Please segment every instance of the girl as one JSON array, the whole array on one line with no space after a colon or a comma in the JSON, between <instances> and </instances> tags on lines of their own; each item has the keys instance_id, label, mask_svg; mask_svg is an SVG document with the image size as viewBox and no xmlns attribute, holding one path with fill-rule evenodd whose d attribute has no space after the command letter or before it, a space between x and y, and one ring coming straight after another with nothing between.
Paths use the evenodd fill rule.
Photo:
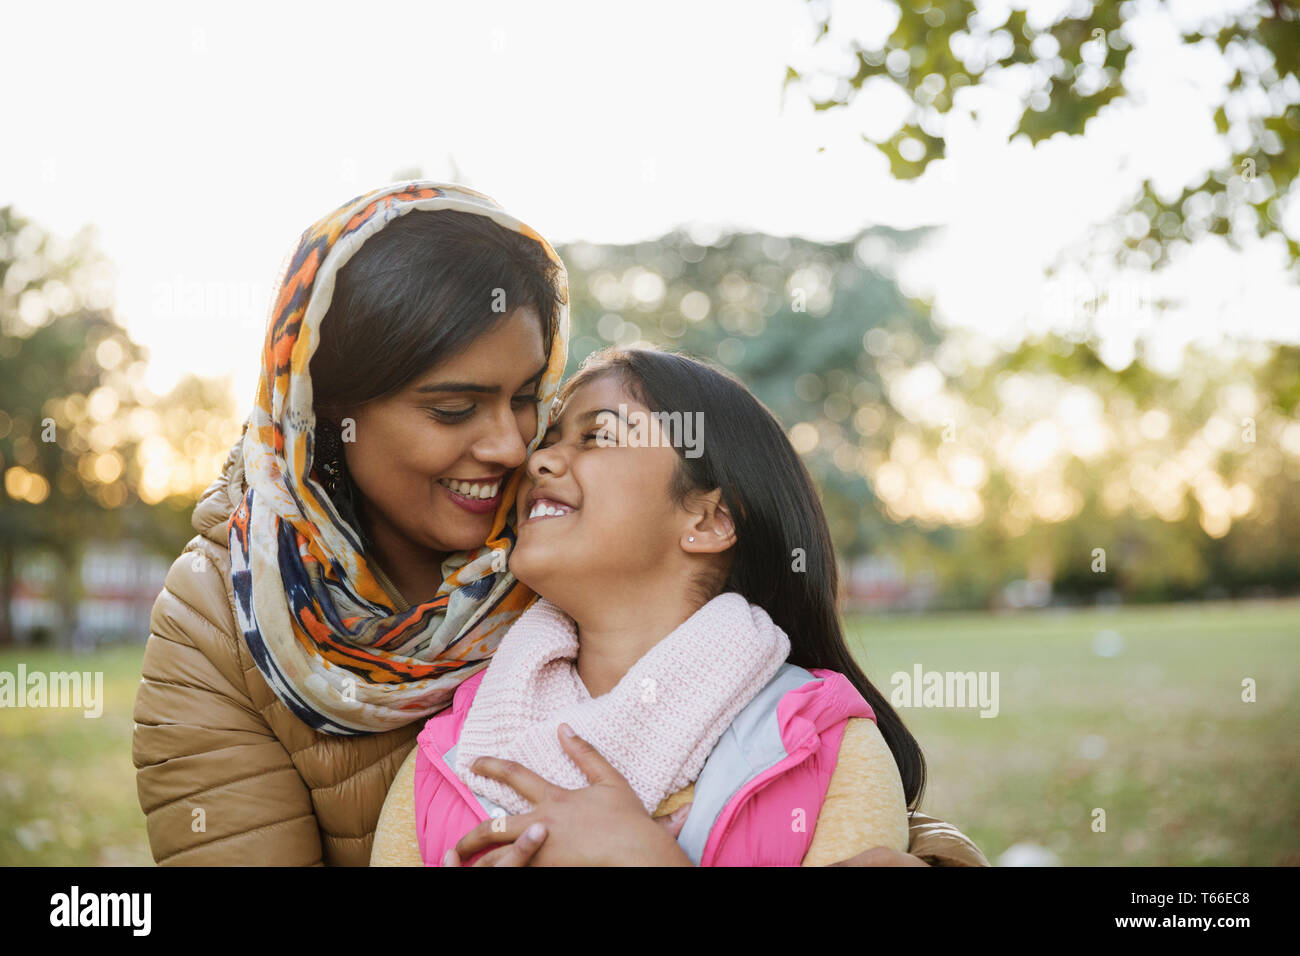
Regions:
<instances>
[{"instance_id":1,"label":"girl","mask_svg":"<svg viewBox=\"0 0 1300 956\"><path fill-rule=\"evenodd\" d=\"M510 570L542 597L511 627L486 671L461 684L451 708L430 719L419 736L414 771L414 826L424 862L538 862L788 865L833 862L877 846L903 851L908 839L907 806L917 806L926 771L919 745L851 658L836 612L836 568L825 518L807 473L776 419L736 380L681 354L635 349L596 352L561 392L562 411L529 461L518 494L518 538ZM589 784L584 768L622 795L623 826L607 819L600 842L582 838L592 819L565 821L536 805ZM675 842L649 821L688 800L692 803ZM691 423L702 442L683 449ZM566 740L570 728L590 750Z\"/></svg>"}]
</instances>

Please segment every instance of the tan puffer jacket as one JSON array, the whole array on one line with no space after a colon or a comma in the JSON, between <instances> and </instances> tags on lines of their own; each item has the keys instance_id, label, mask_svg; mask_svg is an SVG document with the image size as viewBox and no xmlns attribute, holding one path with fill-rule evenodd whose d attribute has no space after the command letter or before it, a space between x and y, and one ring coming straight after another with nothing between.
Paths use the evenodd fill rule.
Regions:
<instances>
[{"instance_id":1,"label":"tan puffer jacket","mask_svg":"<svg viewBox=\"0 0 1300 956\"><path fill-rule=\"evenodd\" d=\"M297 719L269 688L253 660L235 622L226 523L244 492L242 461L236 449L221 476L202 496L191 521L198 532L168 572L164 590L155 603L134 712L133 754L139 796L155 861L163 865L368 865L379 815L392 781L412 748L423 721L376 736L343 737L319 733ZM989 865L979 849L954 827L918 813L912 817L910 852L937 865Z\"/></svg>"}]
</instances>

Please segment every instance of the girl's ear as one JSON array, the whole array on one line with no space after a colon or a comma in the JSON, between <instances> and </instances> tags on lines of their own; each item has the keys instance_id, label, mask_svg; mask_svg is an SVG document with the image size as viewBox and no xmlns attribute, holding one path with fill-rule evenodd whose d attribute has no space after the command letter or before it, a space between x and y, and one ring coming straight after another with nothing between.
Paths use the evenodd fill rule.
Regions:
<instances>
[{"instance_id":1,"label":"girl's ear","mask_svg":"<svg viewBox=\"0 0 1300 956\"><path fill-rule=\"evenodd\" d=\"M689 553L721 553L732 547L736 542L735 525L729 510L722 500L721 489L715 489L698 497L701 510L688 525L681 537L681 547Z\"/></svg>"}]
</instances>

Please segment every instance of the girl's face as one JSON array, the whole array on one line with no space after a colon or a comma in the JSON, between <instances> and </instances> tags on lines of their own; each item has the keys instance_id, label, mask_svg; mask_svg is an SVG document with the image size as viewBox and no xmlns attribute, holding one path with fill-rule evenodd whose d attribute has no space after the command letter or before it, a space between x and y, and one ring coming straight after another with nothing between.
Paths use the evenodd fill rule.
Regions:
<instances>
[{"instance_id":1,"label":"girl's face","mask_svg":"<svg viewBox=\"0 0 1300 956\"><path fill-rule=\"evenodd\" d=\"M661 569L681 551L679 540L692 517L670 499L669 488L680 458L672 447L628 439L633 434L617 419L622 404L633 422L650 411L626 392L615 375L604 375L572 392L528 462L517 493L517 541L510 557L510 571L531 588L564 608L564 597L580 584L579 594L626 586L626 581L649 580L648 572ZM533 514L539 504L563 512L559 515Z\"/></svg>"},{"instance_id":2,"label":"girl's face","mask_svg":"<svg viewBox=\"0 0 1300 956\"><path fill-rule=\"evenodd\" d=\"M527 306L516 311L458 355L429 370L400 391L343 413L354 420L355 441L344 441L346 465L361 496L367 522L380 554L416 547L442 553L474 549L485 544L506 478L523 462L538 425L538 386L547 364L539 314Z\"/></svg>"}]
</instances>

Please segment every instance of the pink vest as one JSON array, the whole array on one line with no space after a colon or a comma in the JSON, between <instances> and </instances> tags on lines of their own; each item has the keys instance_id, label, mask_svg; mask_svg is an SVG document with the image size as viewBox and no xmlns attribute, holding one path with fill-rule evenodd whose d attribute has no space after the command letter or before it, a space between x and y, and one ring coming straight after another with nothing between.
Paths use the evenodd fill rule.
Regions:
<instances>
[{"instance_id":1,"label":"pink vest","mask_svg":"<svg viewBox=\"0 0 1300 956\"><path fill-rule=\"evenodd\" d=\"M829 669L806 670L786 662L757 696L742 709L714 748L695 783L693 802L677 842L698 866L798 866L808 851L849 717L876 718L870 706L847 678ZM454 772L455 748L462 726L485 672L481 671L459 685L451 706L430 719L418 736L415 775L415 810L418 841L425 865L439 866L446 851L478 824L506 812L491 801L473 794Z\"/></svg>"}]
</instances>

